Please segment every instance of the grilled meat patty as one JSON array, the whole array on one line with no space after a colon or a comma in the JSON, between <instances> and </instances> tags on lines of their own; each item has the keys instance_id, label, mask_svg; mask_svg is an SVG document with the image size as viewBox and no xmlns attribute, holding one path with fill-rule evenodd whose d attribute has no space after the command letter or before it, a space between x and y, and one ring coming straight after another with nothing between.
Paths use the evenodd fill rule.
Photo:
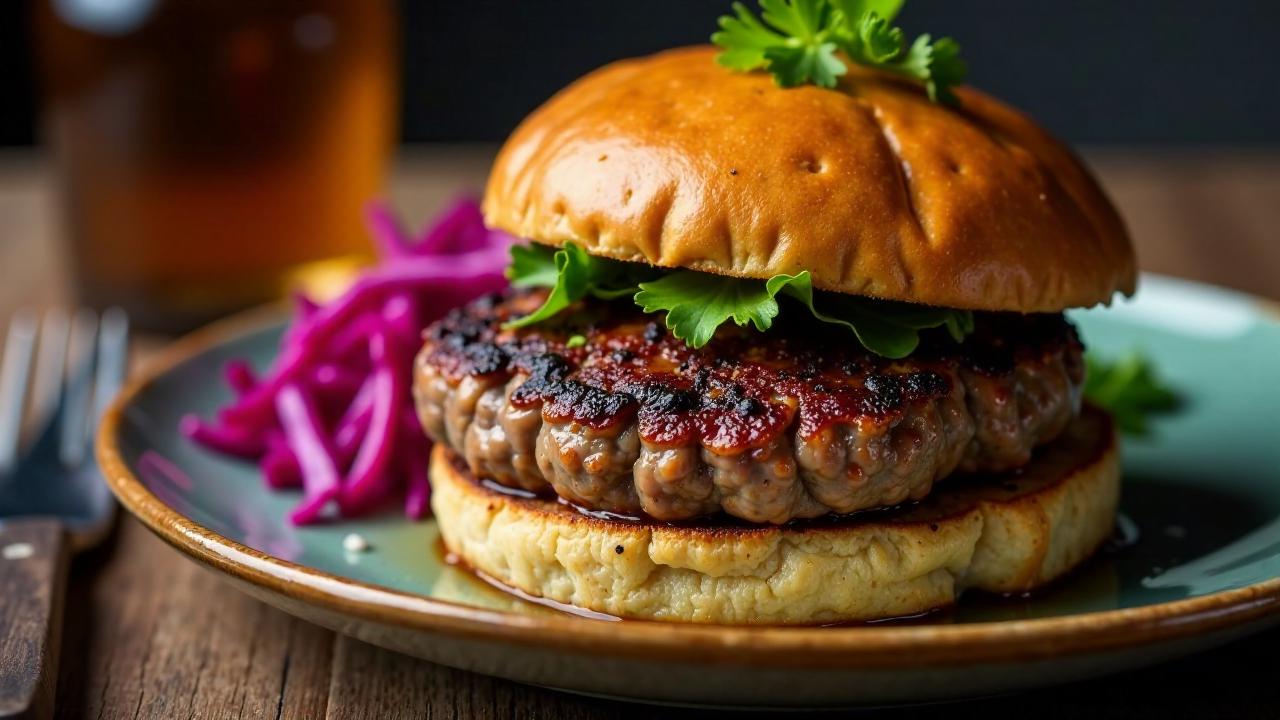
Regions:
<instances>
[{"instance_id":1,"label":"grilled meat patty","mask_svg":"<svg viewBox=\"0 0 1280 720\"><path fill-rule=\"evenodd\" d=\"M1056 437L1079 411L1083 375L1082 348L1072 326L1060 315L978 314L976 332L958 344L941 331L925 331L920 348L908 359L890 360L868 353L847 333L786 310L768 334L727 326L703 349L691 349L629 302L590 301L533 328L503 331L502 322L533 311L545 297L544 291L519 290L470 303L430 327L416 364L414 390L420 419L428 434L460 455L475 476L531 492L550 491L586 509L675 521L723 512L751 522L772 523L893 505L926 496L936 481L954 472L1004 471L1026 464L1034 448Z\"/></svg>"}]
</instances>

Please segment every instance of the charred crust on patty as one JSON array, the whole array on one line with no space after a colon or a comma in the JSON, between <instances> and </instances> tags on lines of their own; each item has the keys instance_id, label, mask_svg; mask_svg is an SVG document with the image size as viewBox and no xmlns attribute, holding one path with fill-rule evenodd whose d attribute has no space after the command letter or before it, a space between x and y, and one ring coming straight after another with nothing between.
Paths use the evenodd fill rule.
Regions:
<instances>
[{"instance_id":1,"label":"charred crust on patty","mask_svg":"<svg viewBox=\"0 0 1280 720\"><path fill-rule=\"evenodd\" d=\"M544 292L514 289L497 301L474 303L452 313L431 328L418 360L419 410L430 435L468 456L473 472L509 486L540 490L551 487L576 504L609 512L645 513L667 521L724 511L751 522L779 523L799 518L898 504L925 496L935 482L956 471L1002 471L1027 462L1034 447L1054 439L1078 409L1083 370L1080 344L1070 324L1058 315L978 314L975 333L959 344L943 331L925 332L921 348L907 359L891 360L868 353L855 341L793 317L763 337L728 326L706 347L694 350L668 333L655 333L651 319L630 303L593 301L531 328L507 330L503 323L538 307ZM569 347L568 338L587 326L588 342Z\"/></svg>"},{"instance_id":2,"label":"charred crust on patty","mask_svg":"<svg viewBox=\"0 0 1280 720\"><path fill-rule=\"evenodd\" d=\"M807 343L800 333L751 345L765 349L768 372L758 373L763 364L740 361L745 345L737 336L715 341L701 352L689 350L650 320L636 336L619 329L640 313L624 303L605 303L591 342L600 349L567 348L572 316L506 338L497 327L541 294L537 291L514 291L499 299L488 297L451 312L429 330L424 358L452 379L505 372L528 375L512 395L512 402L525 406L543 402L553 417L570 418L596 428L609 427L638 413L648 416L714 410L745 416L758 415L776 392L840 396L842 412L884 419L914 401L940 398L951 391L951 381L934 369L895 371L890 361L872 355L851 343ZM1081 347L1073 326L1058 314L1023 316L1001 313L980 314L977 334L957 344L938 331L928 333L916 356L923 361L963 367L991 378L1011 375L1022 358ZM748 365L755 372L749 392L741 382L725 383L725 377L737 378ZM654 360L680 358L676 367L648 374ZM649 376L638 379L624 374L624 366L634 363ZM837 363L822 359L823 355L838 357Z\"/></svg>"}]
</instances>

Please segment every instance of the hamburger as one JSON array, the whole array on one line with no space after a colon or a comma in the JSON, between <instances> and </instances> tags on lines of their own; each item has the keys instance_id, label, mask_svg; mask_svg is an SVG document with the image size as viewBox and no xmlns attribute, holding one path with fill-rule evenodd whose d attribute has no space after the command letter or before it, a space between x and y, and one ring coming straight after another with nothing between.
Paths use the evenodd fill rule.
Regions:
<instances>
[{"instance_id":1,"label":"hamburger","mask_svg":"<svg viewBox=\"0 0 1280 720\"><path fill-rule=\"evenodd\" d=\"M486 223L529 241L513 250L512 289L456 309L429 328L414 367L418 417L434 442L432 504L447 551L479 574L522 594L625 618L708 623L822 624L912 615L951 604L964 589L1021 594L1053 581L1083 562L1113 530L1120 480L1115 433L1107 414L1082 403L1083 345L1063 310L1102 304L1135 288L1135 258L1122 221L1081 161L1022 114L976 90L956 87L952 107L932 101L921 86L878 70L851 66L834 87L780 87L763 73L730 73L707 47L693 47L605 66L562 90L523 122L497 155L483 200Z\"/></svg>"}]
</instances>

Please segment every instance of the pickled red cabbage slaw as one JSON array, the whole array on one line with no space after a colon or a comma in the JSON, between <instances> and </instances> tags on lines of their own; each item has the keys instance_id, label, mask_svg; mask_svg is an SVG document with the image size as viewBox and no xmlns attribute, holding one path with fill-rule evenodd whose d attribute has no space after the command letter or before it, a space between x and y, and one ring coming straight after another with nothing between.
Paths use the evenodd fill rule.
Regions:
<instances>
[{"instance_id":1,"label":"pickled red cabbage slaw","mask_svg":"<svg viewBox=\"0 0 1280 720\"><path fill-rule=\"evenodd\" d=\"M181 420L180 432L209 450L256 462L267 485L274 489L301 488L304 497L289 515L292 522L303 526L334 515L353 518L400 497L407 515L415 520L429 513L428 441L418 424L411 395L412 364L424 327L455 306L506 287L505 271L514 237L485 227L477 203L462 199L449 208L418 238L409 237L388 209L372 205L367 212L368 226L380 258L335 300L320 304L299 295L274 363L261 376L244 360L228 362L223 373L236 398L208 421L191 414Z\"/></svg>"}]
</instances>

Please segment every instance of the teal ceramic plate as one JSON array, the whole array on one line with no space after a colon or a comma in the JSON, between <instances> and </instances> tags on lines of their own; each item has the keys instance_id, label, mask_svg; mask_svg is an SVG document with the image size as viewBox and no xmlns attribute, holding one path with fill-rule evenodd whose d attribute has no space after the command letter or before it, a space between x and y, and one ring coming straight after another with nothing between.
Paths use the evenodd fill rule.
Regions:
<instances>
[{"instance_id":1,"label":"teal ceramic plate","mask_svg":"<svg viewBox=\"0 0 1280 720\"><path fill-rule=\"evenodd\" d=\"M1234 292L1148 275L1137 300L1074 315L1090 348L1106 357L1140 348L1158 360L1160 372L1187 398L1184 412L1157 422L1152 438L1126 441L1122 534L1138 534L1135 544L1110 549L1055 587L1027 600L966 596L954 610L922 623L830 628L755 628L602 621L569 615L519 601L442 562L434 522L409 522L393 512L369 520L297 529L283 519L297 497L264 489L253 467L202 452L178 435L178 419L186 412L210 413L228 399L220 369L228 358L248 357L261 366L270 362L280 330L278 317L260 316L214 327L179 343L160 364L118 399L99 433L99 456L110 483L125 507L171 544L263 600L296 615L371 642L452 666L579 692L660 702L763 706L825 706L919 702L1009 691L1118 671L1208 647L1280 620L1280 435L1274 416L1280 405L1280 323L1273 307ZM342 538L353 531L365 537L374 550L359 554L344 552Z\"/></svg>"}]
</instances>

